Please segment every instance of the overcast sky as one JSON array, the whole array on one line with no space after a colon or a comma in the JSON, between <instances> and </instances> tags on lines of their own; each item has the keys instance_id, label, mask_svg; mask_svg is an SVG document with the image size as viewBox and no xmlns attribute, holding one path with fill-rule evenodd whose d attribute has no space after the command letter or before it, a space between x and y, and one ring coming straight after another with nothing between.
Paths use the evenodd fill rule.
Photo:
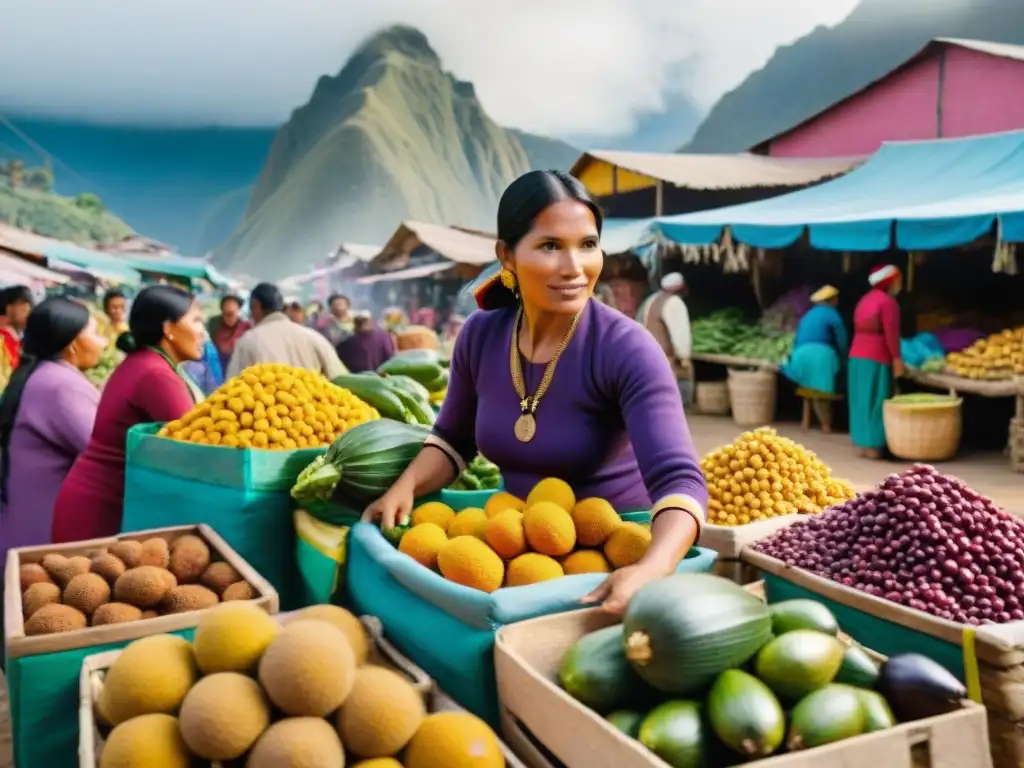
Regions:
<instances>
[{"instance_id":1,"label":"overcast sky","mask_svg":"<svg viewBox=\"0 0 1024 768\"><path fill-rule=\"evenodd\" d=\"M474 83L486 110L500 123L549 134L614 134L628 132L637 111L657 110L666 91L682 88L705 108L767 60L775 46L792 41L820 24L834 25L850 12L858 0L505 0L211 0L0 0L0 109L126 122L173 122L193 124L276 125L286 119L291 109L305 102L318 75L337 72L356 43L380 27L399 21L422 28L450 71ZM672 81L668 74L681 69L694 73L690 82Z\"/></svg>"}]
</instances>

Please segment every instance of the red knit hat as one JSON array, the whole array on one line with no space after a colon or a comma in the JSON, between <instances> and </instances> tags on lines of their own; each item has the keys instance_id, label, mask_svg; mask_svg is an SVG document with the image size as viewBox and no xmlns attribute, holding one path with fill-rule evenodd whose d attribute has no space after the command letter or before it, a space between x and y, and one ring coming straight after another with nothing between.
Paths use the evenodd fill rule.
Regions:
<instances>
[{"instance_id":1,"label":"red knit hat","mask_svg":"<svg viewBox=\"0 0 1024 768\"><path fill-rule=\"evenodd\" d=\"M887 290L902 277L901 271L895 265L882 265L873 268L869 275L868 281L871 286L880 290Z\"/></svg>"}]
</instances>

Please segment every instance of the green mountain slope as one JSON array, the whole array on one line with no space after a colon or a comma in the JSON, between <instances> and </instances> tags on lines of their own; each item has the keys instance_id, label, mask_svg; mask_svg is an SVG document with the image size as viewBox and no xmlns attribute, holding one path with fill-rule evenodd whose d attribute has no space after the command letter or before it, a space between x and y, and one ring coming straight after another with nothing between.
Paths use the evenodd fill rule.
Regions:
<instances>
[{"instance_id":1,"label":"green mountain slope","mask_svg":"<svg viewBox=\"0 0 1024 768\"><path fill-rule=\"evenodd\" d=\"M308 103L297 109L276 136L248 204L245 220L214 254L214 263L228 271L271 279L306 270L342 242L383 243L403 218L492 229L497 199L509 181L530 168L567 168L579 153L564 143L504 128L488 118L471 86L447 73L422 32L402 26L387 29L365 42L335 77L321 77Z\"/></svg>"},{"instance_id":2,"label":"green mountain slope","mask_svg":"<svg viewBox=\"0 0 1024 768\"><path fill-rule=\"evenodd\" d=\"M721 98L703 122L685 151L704 152L740 152L793 126L878 79L936 37L975 38L1015 44L1024 43L1024 2L1017 0L863 0L845 21L832 28L819 28L789 46L779 48L764 68L751 74L741 85Z\"/></svg>"},{"instance_id":3,"label":"green mountain slope","mask_svg":"<svg viewBox=\"0 0 1024 768\"><path fill-rule=\"evenodd\" d=\"M86 245L92 242L110 243L132 233L132 229L118 217L106 210L99 198L86 194L75 198L62 196L49 191L24 188L15 188L0 182L0 221L47 236Z\"/></svg>"}]
</instances>

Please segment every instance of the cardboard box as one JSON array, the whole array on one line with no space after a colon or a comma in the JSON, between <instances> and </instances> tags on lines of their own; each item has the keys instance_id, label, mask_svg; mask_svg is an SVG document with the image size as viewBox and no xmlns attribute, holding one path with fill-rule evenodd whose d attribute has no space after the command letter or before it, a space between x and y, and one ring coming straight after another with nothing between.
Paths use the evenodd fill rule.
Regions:
<instances>
[{"instance_id":1,"label":"cardboard box","mask_svg":"<svg viewBox=\"0 0 1024 768\"><path fill-rule=\"evenodd\" d=\"M105 739L110 729L98 723L95 714L95 707L102 688L106 671L122 651L114 651L87 657L83 662L79 682L79 768L97 768ZM389 667L401 673L423 697L429 712L464 711L459 705L438 689L429 676L400 652L384 638L382 624L374 617L363 616L361 620L371 639L371 655L368 663ZM507 768L527 768L506 745L501 743ZM286 622L293 614L279 614L278 621ZM222 764L213 762L210 768L221 768Z\"/></svg>"},{"instance_id":2,"label":"cardboard box","mask_svg":"<svg viewBox=\"0 0 1024 768\"><path fill-rule=\"evenodd\" d=\"M594 712L570 697L558 684L558 672L563 656L570 646L586 634L615 623L617 619L597 608L529 620L500 629L496 642L496 665L505 739L519 749L532 768L670 768L667 764L639 743L623 734ZM820 768L837 765L846 768L991 768L985 709L967 702L961 710L943 716L921 720L803 752L782 755L746 764L760 768Z\"/></svg>"}]
</instances>

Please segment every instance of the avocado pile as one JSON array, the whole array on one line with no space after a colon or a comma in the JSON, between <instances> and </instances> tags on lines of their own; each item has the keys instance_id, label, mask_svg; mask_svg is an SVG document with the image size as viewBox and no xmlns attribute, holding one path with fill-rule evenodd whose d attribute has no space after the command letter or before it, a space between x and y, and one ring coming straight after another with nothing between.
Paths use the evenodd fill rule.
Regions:
<instances>
[{"instance_id":1,"label":"avocado pile","mask_svg":"<svg viewBox=\"0 0 1024 768\"><path fill-rule=\"evenodd\" d=\"M559 674L562 685L572 697L606 718L614 727L640 742L673 768L724 768L788 752L810 749L958 708L967 693L959 681L937 663L917 654L894 656L880 666L859 646L840 640L838 623L826 606L811 600L796 599L769 605L727 579L701 574L679 574L645 586L635 595L621 623L583 636L565 653Z\"/></svg>"}]
</instances>

